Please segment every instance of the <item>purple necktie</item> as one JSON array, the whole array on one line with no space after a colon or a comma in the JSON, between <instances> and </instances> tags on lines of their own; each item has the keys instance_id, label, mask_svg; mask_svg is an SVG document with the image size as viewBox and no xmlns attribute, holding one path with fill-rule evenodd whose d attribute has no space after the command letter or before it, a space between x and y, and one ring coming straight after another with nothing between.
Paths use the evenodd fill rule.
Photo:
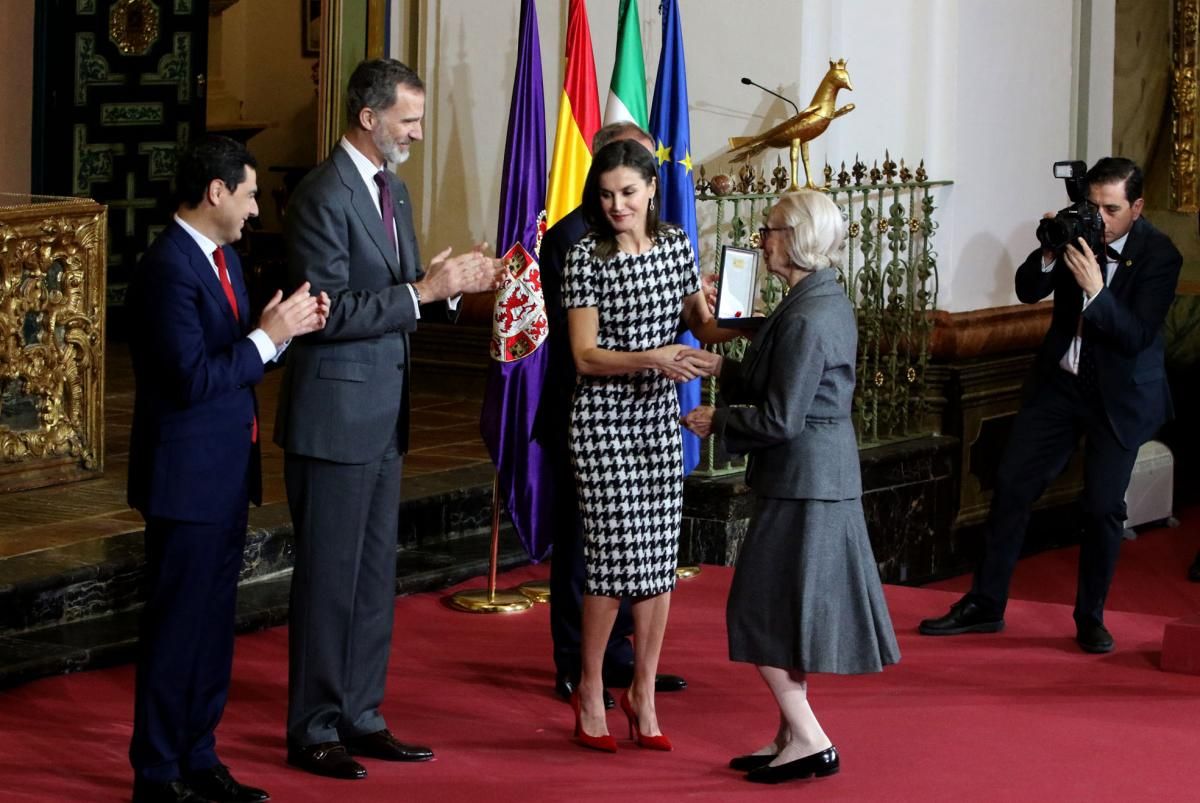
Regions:
<instances>
[{"instance_id":1,"label":"purple necktie","mask_svg":"<svg viewBox=\"0 0 1200 803\"><path fill-rule=\"evenodd\" d=\"M393 250L393 254L397 253L396 233L393 212L393 201L385 170L383 168L375 174L374 179L380 190L380 206L383 223Z\"/></svg>"}]
</instances>

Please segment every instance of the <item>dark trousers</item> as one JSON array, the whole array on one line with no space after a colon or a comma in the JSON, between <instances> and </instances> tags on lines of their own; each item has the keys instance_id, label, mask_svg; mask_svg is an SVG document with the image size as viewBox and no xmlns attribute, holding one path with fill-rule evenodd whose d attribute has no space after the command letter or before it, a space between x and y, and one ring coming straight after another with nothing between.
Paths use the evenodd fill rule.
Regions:
<instances>
[{"instance_id":1,"label":"dark trousers","mask_svg":"<svg viewBox=\"0 0 1200 803\"><path fill-rule=\"evenodd\" d=\"M380 709L383 699L392 632L396 589L396 561L402 458L393 446L380 459L366 464L342 464L290 455L285 456L285 486L295 530L295 556L289 618L289 699L287 733L290 744L302 746L339 741L386 728Z\"/></svg>"},{"instance_id":2,"label":"dark trousers","mask_svg":"<svg viewBox=\"0 0 1200 803\"><path fill-rule=\"evenodd\" d=\"M1095 393L1084 393L1076 377L1058 370L1051 377L1040 379L1031 397L1019 411L1000 464L986 528L985 552L974 578L972 597L987 610L1002 617L1007 603L1010 582L1023 543L1032 505L1066 466L1083 436L1084 440L1084 485L1080 503L1082 535L1074 616L1077 622L1103 622L1103 609L1120 548L1126 514L1124 498L1137 454L1137 446L1126 448L1116 438Z\"/></svg>"},{"instance_id":3,"label":"dark trousers","mask_svg":"<svg viewBox=\"0 0 1200 803\"><path fill-rule=\"evenodd\" d=\"M565 453L552 462L560 467L552 472L559 481L555 496L555 521L550 580L550 616L554 663L558 675L567 677L577 682L581 671L581 638L583 593L587 573L584 553L582 524L570 460ZM623 599L605 652L605 670L631 665L634 656L633 645L629 638L633 631L631 600Z\"/></svg>"},{"instance_id":4,"label":"dark trousers","mask_svg":"<svg viewBox=\"0 0 1200 803\"><path fill-rule=\"evenodd\" d=\"M147 517L145 537L147 596L140 627L139 659L136 672L134 725L129 754L136 778L161 784L218 764L214 732L227 701L232 665L237 582L243 558L248 502L244 497L236 511L223 523L192 523Z\"/></svg>"}]
</instances>

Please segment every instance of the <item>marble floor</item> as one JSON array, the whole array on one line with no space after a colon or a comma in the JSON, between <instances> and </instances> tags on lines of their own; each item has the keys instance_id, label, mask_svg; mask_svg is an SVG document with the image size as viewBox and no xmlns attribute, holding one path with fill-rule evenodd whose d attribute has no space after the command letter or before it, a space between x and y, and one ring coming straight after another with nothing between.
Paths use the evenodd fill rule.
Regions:
<instances>
[{"instance_id":1,"label":"marble floor","mask_svg":"<svg viewBox=\"0 0 1200 803\"><path fill-rule=\"evenodd\" d=\"M107 349L105 407L105 463L103 475L90 480L0 495L0 559L97 539L141 529L141 517L126 506L125 496L129 435L133 404L133 379L126 346L118 342ZM457 484L464 475L476 478L490 474L490 460L477 429L482 396L469 382L447 387L445 382L432 389L417 383L412 399L411 447L404 466L404 496L425 491L432 485ZM285 501L282 479L283 453L266 437L263 444L264 505ZM272 433L281 371L271 371L264 380L258 392L263 433Z\"/></svg>"}]
</instances>

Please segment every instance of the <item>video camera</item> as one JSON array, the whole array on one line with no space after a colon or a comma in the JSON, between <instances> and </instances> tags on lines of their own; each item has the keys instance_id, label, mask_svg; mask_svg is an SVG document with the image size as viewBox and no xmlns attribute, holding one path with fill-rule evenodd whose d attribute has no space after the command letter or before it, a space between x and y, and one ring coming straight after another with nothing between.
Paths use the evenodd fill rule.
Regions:
<instances>
[{"instance_id":1,"label":"video camera","mask_svg":"<svg viewBox=\"0 0 1200 803\"><path fill-rule=\"evenodd\" d=\"M1064 179L1071 205L1057 212L1055 217L1042 219L1037 229L1037 238L1044 248L1055 250L1056 258L1061 258L1063 249L1069 244L1077 246L1077 239L1083 237L1098 260L1103 260L1105 255L1104 224L1097 205L1087 200L1086 163L1082 161L1060 161L1054 163L1053 170L1055 177Z\"/></svg>"}]
</instances>

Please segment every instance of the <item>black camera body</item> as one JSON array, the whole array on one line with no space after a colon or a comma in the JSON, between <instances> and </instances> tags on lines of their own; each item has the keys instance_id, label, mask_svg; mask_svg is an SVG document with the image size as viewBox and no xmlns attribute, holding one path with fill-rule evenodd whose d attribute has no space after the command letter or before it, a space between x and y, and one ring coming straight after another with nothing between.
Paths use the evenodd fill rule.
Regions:
<instances>
[{"instance_id":1,"label":"black camera body","mask_svg":"<svg viewBox=\"0 0 1200 803\"><path fill-rule=\"evenodd\" d=\"M1098 260L1103 260L1105 255L1104 224L1098 206L1087 200L1086 163L1079 161L1061 161L1054 164L1054 176L1064 179L1071 205L1057 212L1055 217L1042 219L1037 229L1037 238L1044 248L1053 250L1057 258L1061 258L1063 250L1069 244L1077 247L1077 240L1082 236Z\"/></svg>"}]
</instances>

